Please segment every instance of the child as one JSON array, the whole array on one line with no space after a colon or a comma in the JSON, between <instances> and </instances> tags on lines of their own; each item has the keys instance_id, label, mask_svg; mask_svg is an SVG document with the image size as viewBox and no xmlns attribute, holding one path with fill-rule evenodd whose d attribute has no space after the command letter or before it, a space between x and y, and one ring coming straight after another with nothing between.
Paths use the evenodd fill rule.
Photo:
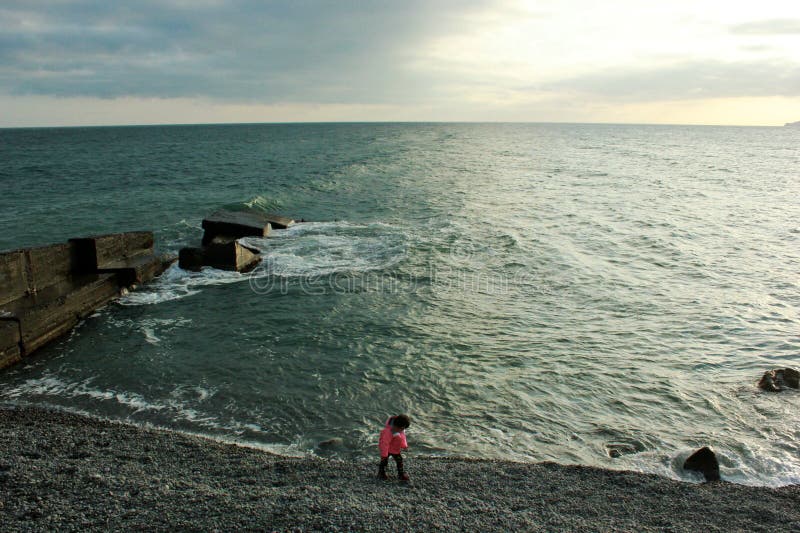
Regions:
<instances>
[{"instance_id":1,"label":"child","mask_svg":"<svg viewBox=\"0 0 800 533\"><path fill-rule=\"evenodd\" d=\"M406 415L402 414L389 418L380 434L379 443L379 448L381 456L381 460L379 467L378 478L384 480L388 479L386 471L390 454L393 457L396 463L398 474L398 479L403 482L409 482L409 475L404 471L402 455L401 454L402 450L408 448L404 430L410 426L410 418Z\"/></svg>"}]
</instances>

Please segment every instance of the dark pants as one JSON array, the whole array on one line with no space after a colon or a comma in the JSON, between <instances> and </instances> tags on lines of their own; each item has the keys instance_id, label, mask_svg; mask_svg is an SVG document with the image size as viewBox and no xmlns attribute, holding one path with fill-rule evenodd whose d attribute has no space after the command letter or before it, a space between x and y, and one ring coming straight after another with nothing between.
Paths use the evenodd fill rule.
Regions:
<instances>
[{"instance_id":1,"label":"dark pants","mask_svg":"<svg viewBox=\"0 0 800 533\"><path fill-rule=\"evenodd\" d=\"M404 472L403 459L401 454L389 454L395 460L398 472L398 476L402 476ZM389 457L381 459L379 466L379 473L381 474L385 473L385 470L388 464Z\"/></svg>"}]
</instances>

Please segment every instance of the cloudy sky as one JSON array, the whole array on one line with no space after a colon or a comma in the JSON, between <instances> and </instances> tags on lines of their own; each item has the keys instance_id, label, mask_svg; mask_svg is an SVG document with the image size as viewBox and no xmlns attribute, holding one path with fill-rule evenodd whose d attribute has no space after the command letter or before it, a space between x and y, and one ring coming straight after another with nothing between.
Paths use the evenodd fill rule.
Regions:
<instances>
[{"instance_id":1,"label":"cloudy sky","mask_svg":"<svg viewBox=\"0 0 800 533\"><path fill-rule=\"evenodd\" d=\"M305 121L510 121L618 122L776 125L800 119L800 0L719 1L715 0L605 0L371 0L183 0L135 1L1 0L0 5L0 126Z\"/></svg>"}]
</instances>

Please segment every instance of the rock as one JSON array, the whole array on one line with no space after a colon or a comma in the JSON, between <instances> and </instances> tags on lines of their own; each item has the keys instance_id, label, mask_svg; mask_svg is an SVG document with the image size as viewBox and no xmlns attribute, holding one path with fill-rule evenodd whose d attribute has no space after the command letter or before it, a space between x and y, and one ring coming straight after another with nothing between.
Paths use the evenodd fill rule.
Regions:
<instances>
[{"instance_id":1,"label":"rock","mask_svg":"<svg viewBox=\"0 0 800 533\"><path fill-rule=\"evenodd\" d=\"M683 469L701 472L704 476L707 482L716 481L720 481L719 464L715 454L709 447L703 447L692 454L684 463Z\"/></svg>"},{"instance_id":2,"label":"rock","mask_svg":"<svg viewBox=\"0 0 800 533\"><path fill-rule=\"evenodd\" d=\"M107 481L103 476L98 473L93 473L86 476L86 481L92 483L96 485L103 486L107 485Z\"/></svg>"},{"instance_id":3,"label":"rock","mask_svg":"<svg viewBox=\"0 0 800 533\"><path fill-rule=\"evenodd\" d=\"M323 449L327 449L338 448L343 445L343 439L339 438L333 438L323 441L318 444L318 448Z\"/></svg>"},{"instance_id":4,"label":"rock","mask_svg":"<svg viewBox=\"0 0 800 533\"><path fill-rule=\"evenodd\" d=\"M638 451L636 447L629 443L622 443L617 442L613 443L607 443L606 446L607 455L613 459L618 458L624 455L634 454Z\"/></svg>"},{"instance_id":5,"label":"rock","mask_svg":"<svg viewBox=\"0 0 800 533\"><path fill-rule=\"evenodd\" d=\"M758 382L758 387L765 391L774 392L779 392L787 387L796 389L800 387L800 372L791 368L784 368L782 369L774 369L766 372Z\"/></svg>"}]
</instances>

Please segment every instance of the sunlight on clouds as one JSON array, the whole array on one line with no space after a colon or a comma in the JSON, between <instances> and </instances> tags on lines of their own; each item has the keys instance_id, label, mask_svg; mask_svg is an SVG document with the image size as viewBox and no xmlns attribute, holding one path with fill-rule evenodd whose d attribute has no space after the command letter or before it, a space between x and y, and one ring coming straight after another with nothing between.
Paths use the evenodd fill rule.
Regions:
<instances>
[{"instance_id":1,"label":"sunlight on clouds","mask_svg":"<svg viewBox=\"0 0 800 533\"><path fill-rule=\"evenodd\" d=\"M0 28L6 36L4 54L0 54L0 125L396 120L669 122L674 123L777 124L800 119L800 1L764 0L750 3L713 0L657 2L614 0L603 3L585 0L444 0L435 3L381 4L367 11L361 4L344 2L311 8L304 4L250 4L245 11L222 0L144 3L139 10L100 4L79 9L57 2L45 7L0 8Z\"/></svg>"},{"instance_id":2,"label":"sunlight on clouds","mask_svg":"<svg viewBox=\"0 0 800 533\"><path fill-rule=\"evenodd\" d=\"M769 51L775 56L797 59L800 48L800 37L792 36L745 38L730 31L730 26L759 17L800 15L800 2L770 2L742 5L720 2L658 2L622 1L603 3L580 0L556 2L532 1L494 5L472 15L464 32L437 37L422 53L424 58L415 66L438 70L452 70L461 74L481 72L489 79L496 77L509 81L547 81L582 72L621 65L638 66L672 62L689 58L714 58L721 61L731 61ZM760 43L766 48L745 50L741 47Z\"/></svg>"}]
</instances>

